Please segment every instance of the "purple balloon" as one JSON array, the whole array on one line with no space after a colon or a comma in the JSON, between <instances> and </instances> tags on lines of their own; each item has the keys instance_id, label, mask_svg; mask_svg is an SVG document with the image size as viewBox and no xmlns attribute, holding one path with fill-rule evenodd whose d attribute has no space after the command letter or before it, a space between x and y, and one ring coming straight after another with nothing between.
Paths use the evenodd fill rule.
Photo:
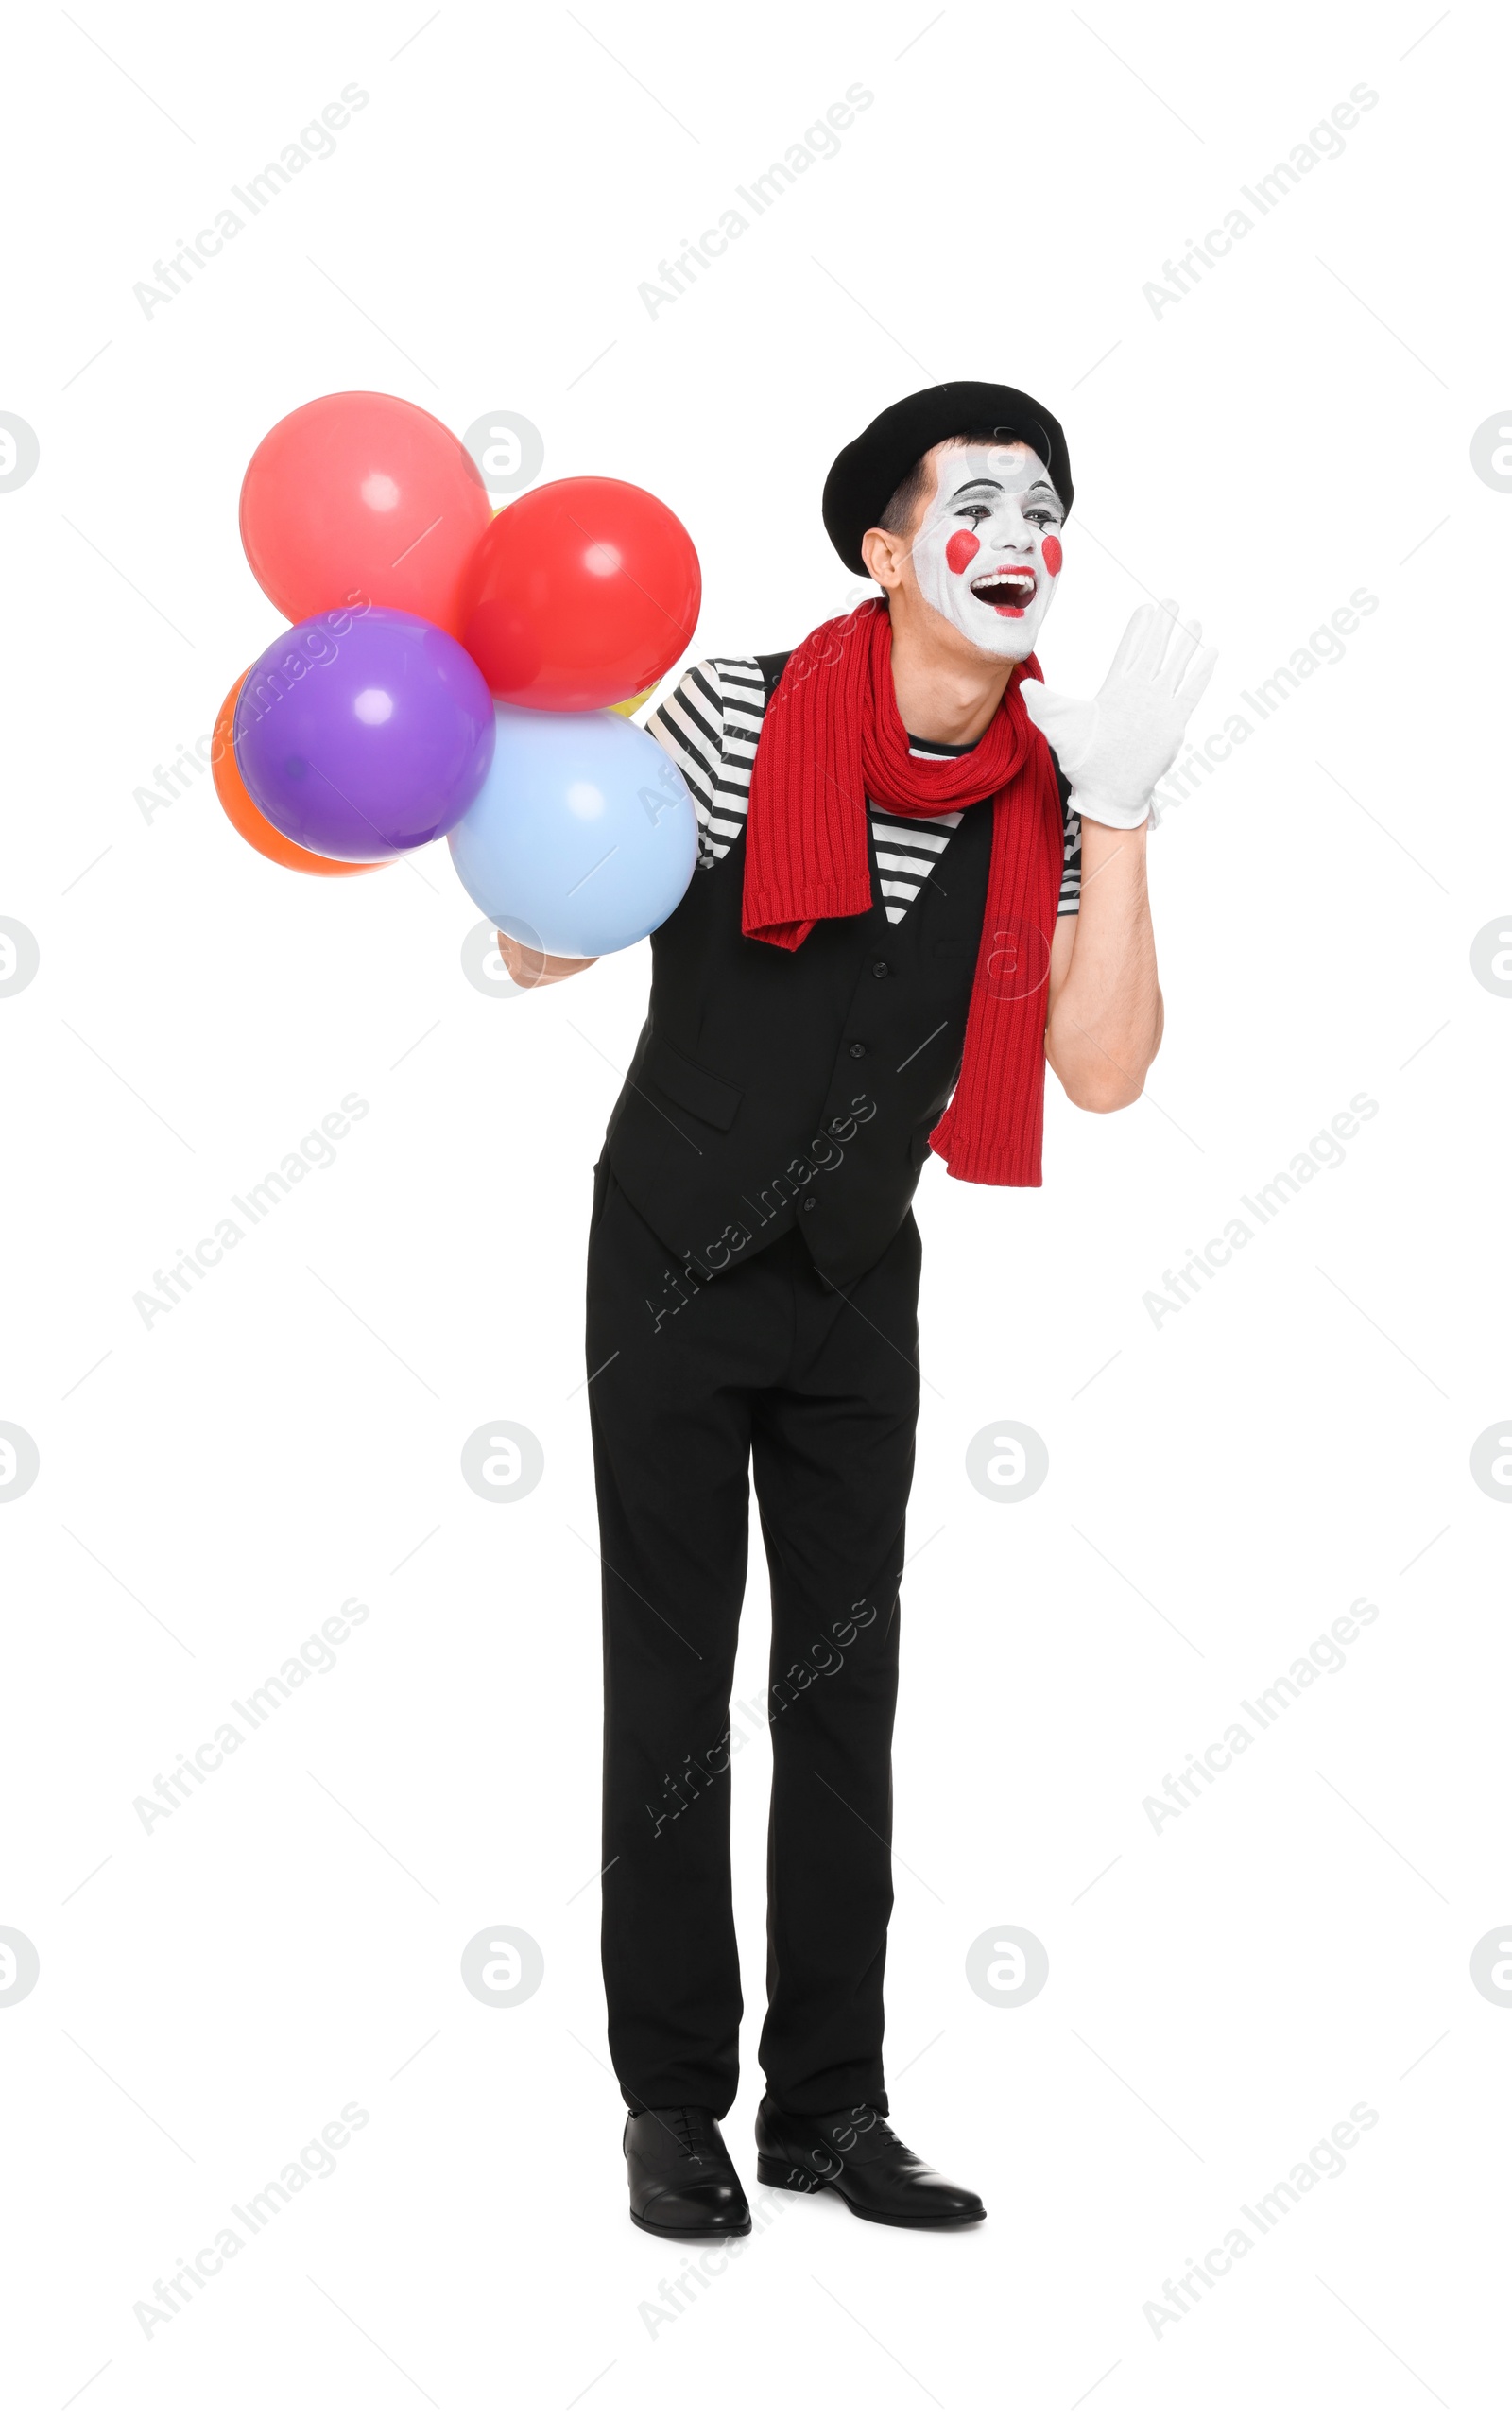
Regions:
<instances>
[{"instance_id":1,"label":"purple balloon","mask_svg":"<svg viewBox=\"0 0 1512 2420\"><path fill-rule=\"evenodd\" d=\"M282 835L318 855L346 862L383 861L450 832L472 803L490 767L496 735L492 700L484 676L459 643L432 623L395 609L338 607L292 627L252 666L239 694L234 717L234 750L241 775L254 802Z\"/></svg>"}]
</instances>

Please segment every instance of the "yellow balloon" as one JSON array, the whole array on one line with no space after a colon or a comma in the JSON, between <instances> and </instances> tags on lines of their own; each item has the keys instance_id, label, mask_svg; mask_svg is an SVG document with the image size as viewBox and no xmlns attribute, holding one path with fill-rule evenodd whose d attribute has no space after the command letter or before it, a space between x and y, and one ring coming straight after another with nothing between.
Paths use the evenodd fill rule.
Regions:
<instances>
[{"instance_id":1,"label":"yellow balloon","mask_svg":"<svg viewBox=\"0 0 1512 2420\"><path fill-rule=\"evenodd\" d=\"M635 696L612 705L609 711L627 717L634 714L653 694L657 684L653 683Z\"/></svg>"}]
</instances>

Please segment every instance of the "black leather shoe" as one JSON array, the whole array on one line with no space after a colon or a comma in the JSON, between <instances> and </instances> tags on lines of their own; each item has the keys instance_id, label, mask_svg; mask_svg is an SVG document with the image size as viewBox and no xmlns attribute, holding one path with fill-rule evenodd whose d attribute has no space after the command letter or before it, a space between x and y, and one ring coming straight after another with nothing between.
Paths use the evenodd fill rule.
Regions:
<instances>
[{"instance_id":1,"label":"black leather shoe","mask_svg":"<svg viewBox=\"0 0 1512 2420\"><path fill-rule=\"evenodd\" d=\"M762 2185L809 2194L827 2188L837 2193L856 2216L877 2223L917 2228L946 2228L975 2223L986 2217L981 2198L937 2174L902 2144L878 2111L864 2106L816 2118L795 2118L780 2111L769 2095L763 2099L757 2116L758 2176Z\"/></svg>"},{"instance_id":2,"label":"black leather shoe","mask_svg":"<svg viewBox=\"0 0 1512 2420\"><path fill-rule=\"evenodd\" d=\"M630 2215L635 2225L656 2235L693 2238L746 2235L751 2231L748 2204L712 2112L683 2106L633 2113L627 2119L624 2140L630 2189Z\"/></svg>"}]
</instances>

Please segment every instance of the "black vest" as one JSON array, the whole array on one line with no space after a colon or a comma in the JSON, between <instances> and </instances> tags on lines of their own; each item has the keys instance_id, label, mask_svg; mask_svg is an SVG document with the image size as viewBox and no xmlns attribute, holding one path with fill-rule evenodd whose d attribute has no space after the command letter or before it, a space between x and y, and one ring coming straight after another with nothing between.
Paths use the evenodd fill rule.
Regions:
<instances>
[{"instance_id":1,"label":"black vest","mask_svg":"<svg viewBox=\"0 0 1512 2420\"><path fill-rule=\"evenodd\" d=\"M850 1285L881 1255L907 1214L930 1141L957 1077L987 899L992 816L986 804L969 810L901 924L886 918L868 817L873 905L865 916L821 920L796 952L742 934L745 830L721 860L697 867L679 908L653 935L649 1012L605 1138L611 1169L631 1203L673 1255L705 1276L734 1265L797 1224L816 1267L836 1286ZM769 700L786 656L760 658Z\"/></svg>"}]
</instances>

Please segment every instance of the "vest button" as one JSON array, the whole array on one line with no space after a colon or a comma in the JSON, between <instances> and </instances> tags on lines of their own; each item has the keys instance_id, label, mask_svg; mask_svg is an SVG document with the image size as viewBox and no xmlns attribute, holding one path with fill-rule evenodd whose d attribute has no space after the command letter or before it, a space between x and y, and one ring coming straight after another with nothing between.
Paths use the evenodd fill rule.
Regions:
<instances>
[{"instance_id":1,"label":"vest button","mask_svg":"<svg viewBox=\"0 0 1512 2420\"><path fill-rule=\"evenodd\" d=\"M878 978L886 977L890 972L889 964L885 961L879 960L873 963L872 972L874 977Z\"/></svg>"},{"instance_id":2,"label":"vest button","mask_svg":"<svg viewBox=\"0 0 1512 2420\"><path fill-rule=\"evenodd\" d=\"M817 1206L817 1198L811 1195L804 1199L803 1205L804 1212L813 1212Z\"/></svg>"},{"instance_id":3,"label":"vest button","mask_svg":"<svg viewBox=\"0 0 1512 2420\"><path fill-rule=\"evenodd\" d=\"M866 1055L866 1046L857 1040L850 1045L850 1055L853 1058L858 1059Z\"/></svg>"}]
</instances>

